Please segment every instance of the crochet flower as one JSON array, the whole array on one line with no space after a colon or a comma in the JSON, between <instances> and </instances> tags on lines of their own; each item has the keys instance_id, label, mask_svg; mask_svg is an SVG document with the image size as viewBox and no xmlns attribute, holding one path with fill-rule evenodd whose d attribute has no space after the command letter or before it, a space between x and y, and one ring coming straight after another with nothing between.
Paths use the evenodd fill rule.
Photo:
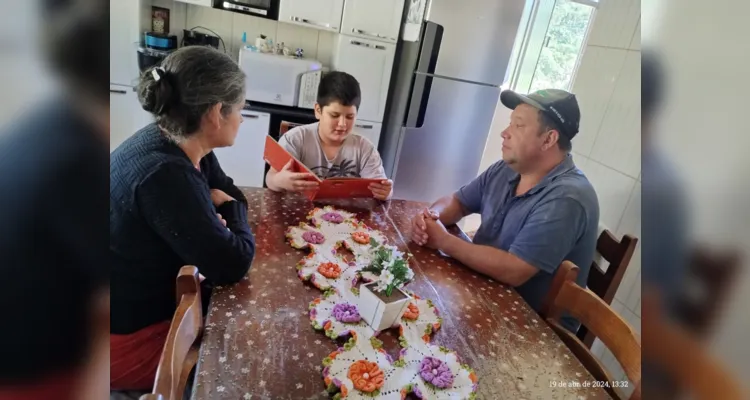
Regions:
<instances>
[{"instance_id":1,"label":"crochet flower","mask_svg":"<svg viewBox=\"0 0 750 400\"><path fill-rule=\"evenodd\" d=\"M419 314L419 309L414 303L410 303L407 308L403 315L404 320L405 319L411 320L415 320L418 318Z\"/></svg>"},{"instance_id":2,"label":"crochet flower","mask_svg":"<svg viewBox=\"0 0 750 400\"><path fill-rule=\"evenodd\" d=\"M329 262L324 262L326 263L321 263L318 267L317 271L322 275L330 279L334 279L340 276L341 270L339 266L335 263Z\"/></svg>"},{"instance_id":3,"label":"crochet flower","mask_svg":"<svg viewBox=\"0 0 750 400\"><path fill-rule=\"evenodd\" d=\"M348 371L347 377L352 381L355 388L356 389L366 393L370 393L382 387L384 383L384 375L376 363L363 360L360 360L353 363L350 367Z\"/></svg>"},{"instance_id":4,"label":"crochet flower","mask_svg":"<svg viewBox=\"0 0 750 400\"><path fill-rule=\"evenodd\" d=\"M308 243L315 244L320 244L324 243L325 239L324 235L322 233L315 231L307 231L302 234L302 238Z\"/></svg>"},{"instance_id":5,"label":"crochet flower","mask_svg":"<svg viewBox=\"0 0 750 400\"><path fill-rule=\"evenodd\" d=\"M334 212L326 212L321 216L323 220L335 224L339 224L343 222L344 220L343 216L341 214Z\"/></svg>"},{"instance_id":6,"label":"crochet flower","mask_svg":"<svg viewBox=\"0 0 750 400\"><path fill-rule=\"evenodd\" d=\"M451 387L453 383L454 377L449 367L445 362L433 357L427 356L422 361L420 367L420 376L427 382L438 388L443 389Z\"/></svg>"},{"instance_id":7,"label":"crochet flower","mask_svg":"<svg viewBox=\"0 0 750 400\"><path fill-rule=\"evenodd\" d=\"M352 232L352 237L354 241L360 244L368 244L370 241L370 236L368 233L364 232Z\"/></svg>"},{"instance_id":8,"label":"crochet flower","mask_svg":"<svg viewBox=\"0 0 750 400\"><path fill-rule=\"evenodd\" d=\"M336 304L334 307L332 312L334 317L339 321L345 323L357 323L361 321L361 317L355 305L347 303L340 304Z\"/></svg>"}]
</instances>

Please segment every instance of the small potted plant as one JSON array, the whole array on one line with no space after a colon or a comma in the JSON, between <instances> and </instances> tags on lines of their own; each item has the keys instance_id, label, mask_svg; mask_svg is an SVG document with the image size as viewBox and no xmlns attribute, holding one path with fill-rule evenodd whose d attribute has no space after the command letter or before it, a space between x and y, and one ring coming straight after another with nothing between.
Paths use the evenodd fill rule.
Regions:
<instances>
[{"instance_id":1,"label":"small potted plant","mask_svg":"<svg viewBox=\"0 0 750 400\"><path fill-rule=\"evenodd\" d=\"M412 279L414 275L403 252L399 251L395 246L382 245L371 239L371 263L361 271L373 273L379 277L375 281L362 285L359 292L359 309L362 317L375 331L380 331L395 325L410 303L411 297L400 288Z\"/></svg>"}]
</instances>

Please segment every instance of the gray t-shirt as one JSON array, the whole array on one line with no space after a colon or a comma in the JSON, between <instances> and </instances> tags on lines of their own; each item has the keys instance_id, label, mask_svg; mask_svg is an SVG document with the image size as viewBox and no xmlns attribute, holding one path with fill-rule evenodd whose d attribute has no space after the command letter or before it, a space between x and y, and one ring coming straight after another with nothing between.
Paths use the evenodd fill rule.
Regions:
<instances>
[{"instance_id":1,"label":"gray t-shirt","mask_svg":"<svg viewBox=\"0 0 750 400\"><path fill-rule=\"evenodd\" d=\"M333 160L328 160L321 146L318 130L318 122L293 128L280 137L279 144L306 166L321 179L336 177L354 177L372 179L386 178L381 158L377 150L368 139L353 133L345 139L339 152Z\"/></svg>"}]
</instances>

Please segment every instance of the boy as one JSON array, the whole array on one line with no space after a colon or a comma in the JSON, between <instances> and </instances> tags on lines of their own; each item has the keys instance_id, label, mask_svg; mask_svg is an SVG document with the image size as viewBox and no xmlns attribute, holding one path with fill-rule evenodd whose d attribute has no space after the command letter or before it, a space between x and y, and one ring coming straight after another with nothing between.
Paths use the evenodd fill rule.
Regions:
<instances>
[{"instance_id":1,"label":"boy","mask_svg":"<svg viewBox=\"0 0 750 400\"><path fill-rule=\"evenodd\" d=\"M354 177L370 179L382 179L379 183L371 184L370 189L377 200L388 200L392 193L392 181L386 178L381 159L376 149L370 141L360 135L351 135L361 98L359 82L352 76L344 72L334 71L325 75L319 85L317 101L314 107L316 118L319 122L297 127L284 134L279 141L280 145L322 179L333 177ZM316 187L318 183L309 180L310 173L294 173L291 160L280 172L271 167L266 178L267 185L271 190L299 192Z\"/></svg>"}]
</instances>

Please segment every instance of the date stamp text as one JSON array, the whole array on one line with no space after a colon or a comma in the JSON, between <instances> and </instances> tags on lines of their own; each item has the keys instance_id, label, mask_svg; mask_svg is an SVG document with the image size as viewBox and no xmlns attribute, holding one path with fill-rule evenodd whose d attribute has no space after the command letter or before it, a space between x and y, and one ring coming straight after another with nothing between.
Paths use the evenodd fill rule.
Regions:
<instances>
[{"instance_id":1,"label":"date stamp text","mask_svg":"<svg viewBox=\"0 0 750 400\"><path fill-rule=\"evenodd\" d=\"M620 381L572 381L554 380L549 381L549 387L566 388L627 388L630 382L626 380Z\"/></svg>"}]
</instances>

